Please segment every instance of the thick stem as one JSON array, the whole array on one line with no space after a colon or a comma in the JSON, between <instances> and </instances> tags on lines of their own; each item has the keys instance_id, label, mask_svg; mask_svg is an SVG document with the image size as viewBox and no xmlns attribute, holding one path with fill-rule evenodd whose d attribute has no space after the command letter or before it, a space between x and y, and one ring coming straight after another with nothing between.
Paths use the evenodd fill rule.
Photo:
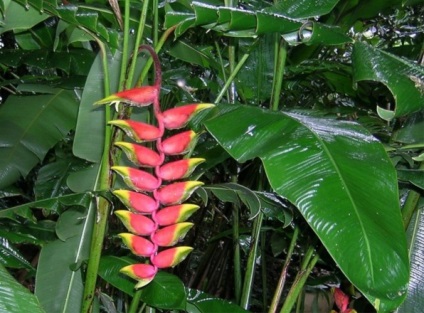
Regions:
<instances>
[{"instance_id":1,"label":"thick stem","mask_svg":"<svg viewBox=\"0 0 424 313\"><path fill-rule=\"evenodd\" d=\"M96 221L93 227L93 232L91 240L91 245L89 261L88 260L86 279L84 289L82 308L82 312L85 313L90 311L94 295L98 272L99 265L103 243L106 226L109 213L109 203L105 198L99 197L97 199L97 216ZM98 179L96 183L95 190L109 190L111 186L111 181L109 153L111 145L112 132L110 127L105 127L105 136L104 147ZM104 75L104 87L106 96L110 94L110 88L107 55L104 44L99 40L97 40L102 54L102 58ZM111 118L111 110L109 106L105 106L105 116L106 124Z\"/></svg>"},{"instance_id":2,"label":"thick stem","mask_svg":"<svg viewBox=\"0 0 424 313\"><path fill-rule=\"evenodd\" d=\"M129 27L130 5L130 0L125 0L124 13L124 17L123 44L123 48L121 64L120 75L119 85L118 90L123 90L125 86L125 79L127 67L128 59L129 34Z\"/></svg>"}]
</instances>

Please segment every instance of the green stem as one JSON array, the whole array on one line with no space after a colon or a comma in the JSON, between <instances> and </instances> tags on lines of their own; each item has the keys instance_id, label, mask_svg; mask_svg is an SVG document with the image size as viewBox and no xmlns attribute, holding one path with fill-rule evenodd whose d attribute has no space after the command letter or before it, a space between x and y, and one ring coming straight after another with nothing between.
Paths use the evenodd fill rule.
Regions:
<instances>
[{"instance_id":1,"label":"green stem","mask_svg":"<svg viewBox=\"0 0 424 313\"><path fill-rule=\"evenodd\" d=\"M97 216L96 221L93 227L93 232L91 240L91 244L90 255L87 267L87 271L84 290L82 308L83 313L89 312L93 301L98 272L99 265L103 243L107 221L109 214L109 203L105 198L99 197L97 199ZM99 176L94 189L97 190L110 190L111 181L109 161L109 152L111 144L111 139L112 133L110 127L105 127L105 135L104 148L99 172ZM106 96L110 94L110 86L107 53L103 42L94 36L93 37L99 45L102 58L102 65L104 73L104 88ZM105 116L106 124L111 118L111 110L109 106L105 106Z\"/></svg>"},{"instance_id":2,"label":"green stem","mask_svg":"<svg viewBox=\"0 0 424 313\"><path fill-rule=\"evenodd\" d=\"M265 232L261 232L260 240L261 248L261 276L262 286L262 307L265 308L267 307L268 290L267 289L267 278L266 257L266 234Z\"/></svg>"},{"instance_id":3,"label":"green stem","mask_svg":"<svg viewBox=\"0 0 424 313\"><path fill-rule=\"evenodd\" d=\"M159 36L158 37L159 22L158 17L159 19L158 9L159 5L158 4L158 0L153 0L153 4L152 8L153 14L153 23L152 32L153 42L153 46L155 46L158 44L158 40Z\"/></svg>"},{"instance_id":4,"label":"green stem","mask_svg":"<svg viewBox=\"0 0 424 313\"><path fill-rule=\"evenodd\" d=\"M408 227L412 217L418 205L419 200L421 196L422 195L414 190L410 190L404 205L402 209L402 218L405 231ZM419 169L422 170L424 169L424 163L423 161L420 165Z\"/></svg>"},{"instance_id":5,"label":"green stem","mask_svg":"<svg viewBox=\"0 0 424 313\"><path fill-rule=\"evenodd\" d=\"M122 57L120 74L119 85L118 90L123 90L125 86L127 66L128 60L129 37L129 27L130 5L130 0L125 0L124 13L124 20L123 41L123 46Z\"/></svg>"},{"instance_id":6,"label":"green stem","mask_svg":"<svg viewBox=\"0 0 424 313\"><path fill-rule=\"evenodd\" d=\"M221 101L224 95L227 91L234 79L246 61L250 54L250 52L245 54L244 54L234 69L233 73L232 71L231 73L221 90L219 94L215 100L214 103L217 103Z\"/></svg>"},{"instance_id":7,"label":"green stem","mask_svg":"<svg viewBox=\"0 0 424 313\"><path fill-rule=\"evenodd\" d=\"M243 290L240 303L241 307L247 310L249 306L250 298L252 287L254 275L256 261L257 255L257 249L259 240L263 217L263 213L264 212L260 211L254 222L252 234L252 241L250 251L248 258L246 267L246 271L244 279Z\"/></svg>"},{"instance_id":8,"label":"green stem","mask_svg":"<svg viewBox=\"0 0 424 313\"><path fill-rule=\"evenodd\" d=\"M240 209L238 205L234 204L233 207L233 240L234 256L233 260L234 264L234 273L235 293L235 297L236 303L239 303L241 295L242 282L241 267L240 255L239 232L239 219Z\"/></svg>"},{"instance_id":9,"label":"green stem","mask_svg":"<svg viewBox=\"0 0 424 313\"><path fill-rule=\"evenodd\" d=\"M315 254L312 259L308 262L303 261L303 265L306 265L305 269L301 269L296 276L295 281L291 287L286 299L280 312L281 313L290 313L299 295L303 288L310 273L317 262L319 258L319 254ZM310 248L305 256L305 259L309 259L313 255L309 253Z\"/></svg>"},{"instance_id":10,"label":"green stem","mask_svg":"<svg viewBox=\"0 0 424 313\"><path fill-rule=\"evenodd\" d=\"M149 1L150 0L144 0L143 3L142 11L140 17L136 40L135 42L133 54L129 71L125 88L130 88L132 84L132 81L134 74L137 61L138 51L138 47L140 46L142 37L144 32L145 24L146 20Z\"/></svg>"},{"instance_id":11,"label":"green stem","mask_svg":"<svg viewBox=\"0 0 424 313\"><path fill-rule=\"evenodd\" d=\"M277 52L278 54L276 62L277 62L275 71L275 75L273 83L273 87L271 101L271 110L277 111L279 107L280 95L282 87L285 65L287 57L287 45L285 41L281 37Z\"/></svg>"},{"instance_id":12,"label":"green stem","mask_svg":"<svg viewBox=\"0 0 424 313\"><path fill-rule=\"evenodd\" d=\"M135 291L134 295L129 308L128 313L136 313L138 308L140 304L141 295L142 289L137 289L139 290Z\"/></svg>"},{"instance_id":13,"label":"green stem","mask_svg":"<svg viewBox=\"0 0 424 313\"><path fill-rule=\"evenodd\" d=\"M298 238L299 232L299 228L296 226L294 230L293 234L287 254L282 270L277 287L276 288L269 311L267 312L272 313L276 312L278 305L280 301L282 292L284 288L285 283L289 266L291 261L292 255Z\"/></svg>"}]
</instances>

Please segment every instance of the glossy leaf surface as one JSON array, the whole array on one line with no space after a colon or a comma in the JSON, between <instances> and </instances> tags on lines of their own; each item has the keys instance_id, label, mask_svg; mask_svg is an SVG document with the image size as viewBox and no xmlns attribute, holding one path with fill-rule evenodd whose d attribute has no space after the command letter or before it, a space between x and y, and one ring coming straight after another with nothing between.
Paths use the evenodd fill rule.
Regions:
<instances>
[{"instance_id":1,"label":"glossy leaf surface","mask_svg":"<svg viewBox=\"0 0 424 313\"><path fill-rule=\"evenodd\" d=\"M32 293L13 278L2 264L0 264L0 312L15 313L29 312L34 313L41 313L45 312L41 307L36 297Z\"/></svg>"},{"instance_id":2,"label":"glossy leaf surface","mask_svg":"<svg viewBox=\"0 0 424 313\"><path fill-rule=\"evenodd\" d=\"M153 281L148 285L142 289L141 294L141 298L143 302L154 307L163 309L167 309L184 310L186 302L186 295L183 283L179 278L171 274L165 272L159 271Z\"/></svg>"},{"instance_id":3,"label":"glossy leaf surface","mask_svg":"<svg viewBox=\"0 0 424 313\"><path fill-rule=\"evenodd\" d=\"M423 91L424 83L424 68L381 50L359 42L354 45L352 58L353 62L354 78L356 81L369 80L377 81L386 85L393 95L396 107L389 110L377 107L377 111L381 118L389 121L396 117L402 116L422 109L424 105L424 95Z\"/></svg>"},{"instance_id":4,"label":"glossy leaf surface","mask_svg":"<svg viewBox=\"0 0 424 313\"><path fill-rule=\"evenodd\" d=\"M359 125L351 122L314 118L293 114L271 112L252 107L240 107L206 122L207 129L234 158L242 162L258 157L262 159L268 179L272 187L277 193L296 205L343 272L365 295L369 300L383 311L388 311L399 305L404 299L408 280L408 259L398 200L396 173L381 144Z\"/></svg>"},{"instance_id":5,"label":"glossy leaf surface","mask_svg":"<svg viewBox=\"0 0 424 313\"><path fill-rule=\"evenodd\" d=\"M217 298L199 290L187 288L187 304L186 311L189 313L197 313L220 312L245 313L250 311L245 310L239 306L226 300L221 299Z\"/></svg>"}]
</instances>

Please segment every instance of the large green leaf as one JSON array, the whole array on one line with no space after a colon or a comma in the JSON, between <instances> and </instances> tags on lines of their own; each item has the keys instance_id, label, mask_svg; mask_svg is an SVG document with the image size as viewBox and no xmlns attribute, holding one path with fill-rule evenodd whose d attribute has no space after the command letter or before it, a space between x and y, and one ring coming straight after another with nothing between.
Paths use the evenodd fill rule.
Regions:
<instances>
[{"instance_id":1,"label":"large green leaf","mask_svg":"<svg viewBox=\"0 0 424 313\"><path fill-rule=\"evenodd\" d=\"M36 278L35 293L44 309L49 313L66 312L80 312L83 292L82 262L88 259L90 242L95 213L94 205L90 205L87 210L70 209L60 216L56 231L65 241L57 240L49 243L43 247L41 251L38 265Z\"/></svg>"},{"instance_id":2,"label":"large green leaf","mask_svg":"<svg viewBox=\"0 0 424 313\"><path fill-rule=\"evenodd\" d=\"M304 0L286 0L284 1L280 1L276 3L274 8L270 9L274 12L286 15L292 18L304 18L315 17L323 15L329 13L340 0L320 0L316 1Z\"/></svg>"},{"instance_id":3,"label":"large green leaf","mask_svg":"<svg viewBox=\"0 0 424 313\"><path fill-rule=\"evenodd\" d=\"M210 295L199 290L187 288L187 303L186 312L191 313L197 313L220 312L244 313L249 312L239 306L226 300L221 299Z\"/></svg>"},{"instance_id":4,"label":"large green leaf","mask_svg":"<svg viewBox=\"0 0 424 313\"><path fill-rule=\"evenodd\" d=\"M24 268L34 272L33 266L24 258L19 250L10 243L8 239L1 236L0 239L0 263L6 267L11 268Z\"/></svg>"},{"instance_id":5,"label":"large green leaf","mask_svg":"<svg viewBox=\"0 0 424 313\"><path fill-rule=\"evenodd\" d=\"M389 121L396 117L402 116L419 110L424 108L424 68L381 50L360 42L357 42L354 46L352 58L353 62L354 78L356 81L367 80L377 81L386 85L393 95L396 104L396 108L388 110L378 106L377 110L381 118Z\"/></svg>"},{"instance_id":6,"label":"large green leaf","mask_svg":"<svg viewBox=\"0 0 424 313\"><path fill-rule=\"evenodd\" d=\"M363 128L356 123L268 111L253 107L240 106L232 111L209 120L205 124L208 130L227 151L238 161L243 162L258 157L262 159L269 182L275 191L296 205L343 272L381 312L387 312L399 306L405 296L409 274L408 258L398 199L396 173L382 145Z\"/></svg>"},{"instance_id":7,"label":"large green leaf","mask_svg":"<svg viewBox=\"0 0 424 313\"><path fill-rule=\"evenodd\" d=\"M120 274L120 269L124 267L135 263L135 261L129 258L107 255L100 258L99 271L99 276L103 279L108 283L129 295L132 296L134 295L135 287L135 282L136 281L121 273Z\"/></svg>"},{"instance_id":8,"label":"large green leaf","mask_svg":"<svg viewBox=\"0 0 424 313\"><path fill-rule=\"evenodd\" d=\"M44 158L48 151L70 131L75 125L78 104L72 92L60 89L54 89L51 94L30 96L10 96L0 109L0 189L12 184L22 176L26 176L32 168Z\"/></svg>"},{"instance_id":9,"label":"large green leaf","mask_svg":"<svg viewBox=\"0 0 424 313\"><path fill-rule=\"evenodd\" d=\"M41 313L45 312L41 307L36 297L32 294L24 287L13 278L4 267L0 263L0 312L9 313L21 313L26 312L37 313Z\"/></svg>"}]
</instances>

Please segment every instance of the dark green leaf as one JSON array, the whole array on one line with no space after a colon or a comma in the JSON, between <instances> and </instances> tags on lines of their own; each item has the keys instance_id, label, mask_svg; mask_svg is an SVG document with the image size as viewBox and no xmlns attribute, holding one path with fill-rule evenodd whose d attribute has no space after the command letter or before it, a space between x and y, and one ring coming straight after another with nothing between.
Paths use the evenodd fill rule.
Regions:
<instances>
[{"instance_id":1,"label":"dark green leaf","mask_svg":"<svg viewBox=\"0 0 424 313\"><path fill-rule=\"evenodd\" d=\"M129 277L119 272L121 268L135 263L135 261L129 258L107 255L109 256L104 256L100 259L99 270L99 276L107 282L122 291L131 296L135 295L134 294L135 288L135 280L130 279Z\"/></svg>"},{"instance_id":2,"label":"dark green leaf","mask_svg":"<svg viewBox=\"0 0 424 313\"><path fill-rule=\"evenodd\" d=\"M381 118L389 121L396 117L403 116L417 111L423 108L424 102L424 93L423 89L424 83L424 69L421 67L405 60L376 48L374 48L363 43L355 43L352 57L353 63L354 77L355 81L368 80L378 81L386 85L393 95L395 101L396 107L389 110L377 106L377 110Z\"/></svg>"},{"instance_id":3,"label":"dark green leaf","mask_svg":"<svg viewBox=\"0 0 424 313\"><path fill-rule=\"evenodd\" d=\"M0 188L13 184L21 176L26 176L31 169L39 162L43 159L47 152L72 129L75 127L75 122L78 106L72 92L59 89L54 94L48 95L25 96L21 97L15 96L10 96L0 109L0 153Z\"/></svg>"},{"instance_id":4,"label":"dark green leaf","mask_svg":"<svg viewBox=\"0 0 424 313\"><path fill-rule=\"evenodd\" d=\"M371 302L385 312L395 308L404 300L409 273L406 245L398 201L398 195L395 171L381 144L359 125L355 123L267 111L252 107L240 107L235 110L210 120L205 123L208 130L232 156L241 162L258 157L262 159L271 186L277 193L296 205L343 272ZM388 268L391 274L387 275Z\"/></svg>"},{"instance_id":5,"label":"dark green leaf","mask_svg":"<svg viewBox=\"0 0 424 313\"><path fill-rule=\"evenodd\" d=\"M153 281L141 290L141 297L142 301L149 305L157 308L166 309L170 309L181 310L185 309L186 305L186 295L183 283L179 278L174 275L164 272L158 272Z\"/></svg>"},{"instance_id":6,"label":"dark green leaf","mask_svg":"<svg viewBox=\"0 0 424 313\"><path fill-rule=\"evenodd\" d=\"M199 313L220 312L243 313L250 312L243 309L239 306L226 300L221 299L210 295L199 290L187 288L187 304L186 311L189 313Z\"/></svg>"},{"instance_id":7,"label":"dark green leaf","mask_svg":"<svg viewBox=\"0 0 424 313\"><path fill-rule=\"evenodd\" d=\"M83 213L67 214L68 219L67 222L74 227L74 236L63 241L59 240L54 241L44 246L41 251L38 265L36 278L35 293L43 307L48 312L80 312L83 289L82 268L81 263L89 258L91 236L95 215L95 208L91 204L88 209Z\"/></svg>"},{"instance_id":8,"label":"dark green leaf","mask_svg":"<svg viewBox=\"0 0 424 313\"><path fill-rule=\"evenodd\" d=\"M31 271L35 271L32 265L24 258L19 250L4 237L0 237L0 264L6 267L11 268L23 268L27 269Z\"/></svg>"},{"instance_id":9,"label":"dark green leaf","mask_svg":"<svg viewBox=\"0 0 424 313\"><path fill-rule=\"evenodd\" d=\"M306 0L286 0L284 1L278 1L273 8L269 10L273 12L282 14L292 18L307 18L320 16L329 13L335 7L339 0L318 0L314 1Z\"/></svg>"},{"instance_id":10,"label":"dark green leaf","mask_svg":"<svg viewBox=\"0 0 424 313\"><path fill-rule=\"evenodd\" d=\"M1 264L0 265L0 312L15 313L22 313L26 312L37 313L46 313L41 307L36 297L32 294L24 287L15 280Z\"/></svg>"},{"instance_id":11,"label":"dark green leaf","mask_svg":"<svg viewBox=\"0 0 424 313\"><path fill-rule=\"evenodd\" d=\"M424 171L422 170L416 169L418 170L410 169L401 169L399 170L398 171L398 178L403 181L408 181L419 188L423 190L424 190Z\"/></svg>"}]
</instances>

